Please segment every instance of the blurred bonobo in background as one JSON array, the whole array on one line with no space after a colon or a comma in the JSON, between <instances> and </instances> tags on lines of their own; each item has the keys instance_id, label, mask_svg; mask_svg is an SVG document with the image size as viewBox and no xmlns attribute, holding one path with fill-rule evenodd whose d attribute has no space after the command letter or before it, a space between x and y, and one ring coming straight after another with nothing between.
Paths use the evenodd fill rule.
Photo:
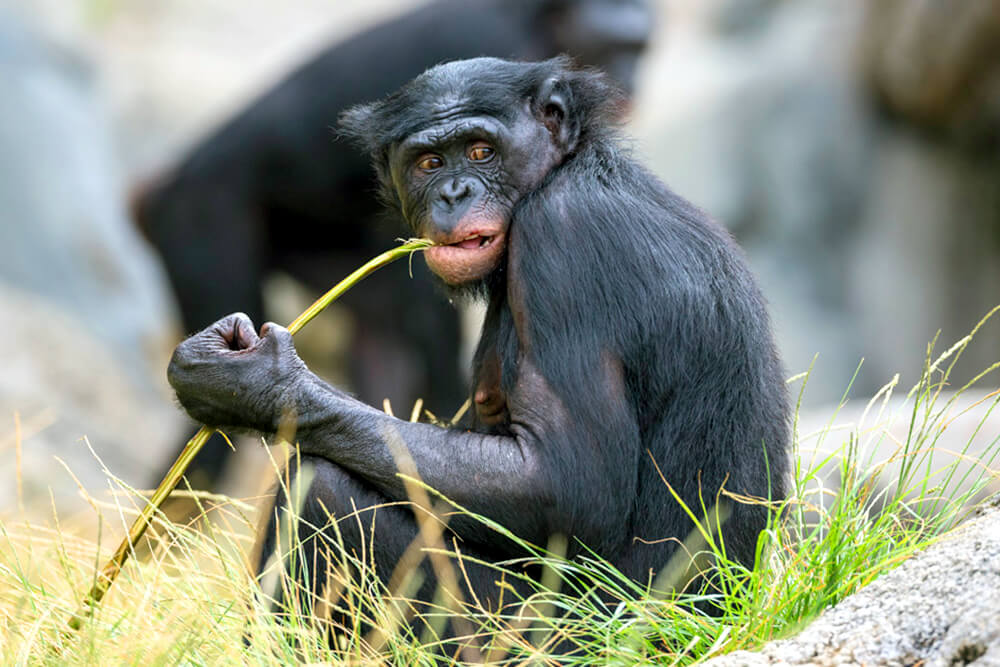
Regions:
<instances>
[{"instance_id":1,"label":"blurred bonobo in background","mask_svg":"<svg viewBox=\"0 0 1000 667\"><path fill-rule=\"evenodd\" d=\"M290 433L314 473L304 497L298 527L302 553L288 559L308 594L323 594L329 572L343 573L338 552L364 558L385 585L420 531L399 469L413 474L469 512L494 520L531 544L546 545L556 534L567 537L567 556L594 553L643 586L650 584L701 520L706 531L719 530L727 558L752 568L768 513L767 502L784 498L788 482L789 405L763 299L729 233L667 187L624 151L613 121L621 99L605 75L572 68L564 58L528 64L481 57L437 66L382 101L353 108L342 116L342 127L372 154L383 199L406 220L412 233L436 242L423 253L427 265L448 290L484 298L488 308L473 365L473 415L467 424L450 428L398 420L321 381L298 357L287 329L270 323L260 330L243 313L227 316L177 347L167 374L180 402L193 418L210 426ZM448 517L447 544L454 538L464 556L460 596L497 608L505 585L517 589L514 600L531 588L516 577L501 586L491 563L528 555L521 545L475 518L456 511ZM426 612L438 586L434 568L424 561L413 608ZM355 627L349 610L335 598L342 585L329 585L334 627ZM264 557L275 549L275 525L265 532ZM285 503L264 516L274 522Z\"/></svg>"},{"instance_id":2,"label":"blurred bonobo in background","mask_svg":"<svg viewBox=\"0 0 1000 667\"><path fill-rule=\"evenodd\" d=\"M652 21L646 0L445 0L434 2L333 45L294 72L193 148L188 156L170 171L135 193L132 209L139 224L161 255L179 302L186 332L197 331L225 313L240 309L257 322L263 321L262 280L278 269L316 290L324 290L372 256L393 245L400 232L398 222L381 220L368 156L336 138L332 127L340 113L349 106L385 96L436 63L477 56L540 59L564 53L607 72L626 90L631 90L638 57L647 42ZM355 319L349 370L353 392L370 404L380 405L384 397L406 411L418 397L436 414L451 415L467 396L467 382L460 366L460 325L458 312L433 288L421 261L409 280L405 264L387 268L342 300ZM200 488L213 486L223 471L229 450L223 439L215 435L189 470L189 482Z\"/></svg>"}]
</instances>

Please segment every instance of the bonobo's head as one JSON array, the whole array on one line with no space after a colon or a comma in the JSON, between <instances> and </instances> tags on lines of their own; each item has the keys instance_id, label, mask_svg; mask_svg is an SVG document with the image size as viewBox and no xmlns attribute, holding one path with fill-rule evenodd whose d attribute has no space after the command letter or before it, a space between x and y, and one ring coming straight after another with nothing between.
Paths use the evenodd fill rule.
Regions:
<instances>
[{"instance_id":1,"label":"bonobo's head","mask_svg":"<svg viewBox=\"0 0 1000 667\"><path fill-rule=\"evenodd\" d=\"M600 73L572 69L567 59L559 58L538 63L518 63L488 58L452 62L432 68L383 101L352 108L343 114L340 124L344 133L359 140L373 155L385 200L399 209L414 233L438 244L424 252L429 268L451 287L476 286L503 264L509 223L517 203L542 185L548 175L607 127L623 97Z\"/></svg>"}]
</instances>

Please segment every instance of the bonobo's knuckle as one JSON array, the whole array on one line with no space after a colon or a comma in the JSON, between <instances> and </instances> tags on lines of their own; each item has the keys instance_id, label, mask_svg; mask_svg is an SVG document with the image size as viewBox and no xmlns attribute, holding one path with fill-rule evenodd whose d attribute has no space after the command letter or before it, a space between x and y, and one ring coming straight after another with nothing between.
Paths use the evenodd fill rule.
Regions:
<instances>
[{"instance_id":1,"label":"bonobo's knuckle","mask_svg":"<svg viewBox=\"0 0 1000 667\"><path fill-rule=\"evenodd\" d=\"M255 330L253 322L249 316L242 312L235 312L230 317L231 326L235 329L237 328L249 332L254 332Z\"/></svg>"},{"instance_id":2,"label":"bonobo's knuckle","mask_svg":"<svg viewBox=\"0 0 1000 667\"><path fill-rule=\"evenodd\" d=\"M293 346L292 335L288 329L278 324L271 322L267 322L262 326L262 331L265 338L272 338L282 346Z\"/></svg>"},{"instance_id":3,"label":"bonobo's knuckle","mask_svg":"<svg viewBox=\"0 0 1000 667\"><path fill-rule=\"evenodd\" d=\"M193 361L193 356L190 346L190 339L178 345L173 352L167 370L168 374L168 378L178 374L182 371L191 368Z\"/></svg>"},{"instance_id":4,"label":"bonobo's knuckle","mask_svg":"<svg viewBox=\"0 0 1000 667\"><path fill-rule=\"evenodd\" d=\"M224 324L231 325L238 322L241 323L248 323L252 324L252 322L246 314L242 312L234 312L218 320L215 324L219 325Z\"/></svg>"},{"instance_id":5,"label":"bonobo's knuckle","mask_svg":"<svg viewBox=\"0 0 1000 667\"><path fill-rule=\"evenodd\" d=\"M182 383L181 378L182 373L181 364L178 359L178 355L176 350L168 365L167 370L167 376L168 382L172 388L177 389L178 385Z\"/></svg>"},{"instance_id":6,"label":"bonobo's knuckle","mask_svg":"<svg viewBox=\"0 0 1000 667\"><path fill-rule=\"evenodd\" d=\"M280 358L284 359L297 366L301 363L298 357L293 340L292 335L285 327L271 323L267 323L263 329L264 333L263 339L267 345L273 348L275 352Z\"/></svg>"}]
</instances>

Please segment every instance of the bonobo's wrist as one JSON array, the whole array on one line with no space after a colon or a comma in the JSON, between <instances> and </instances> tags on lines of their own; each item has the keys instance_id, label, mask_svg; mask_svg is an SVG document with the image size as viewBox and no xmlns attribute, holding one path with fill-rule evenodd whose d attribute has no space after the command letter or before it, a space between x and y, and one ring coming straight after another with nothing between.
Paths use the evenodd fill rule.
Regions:
<instances>
[{"instance_id":1,"label":"bonobo's wrist","mask_svg":"<svg viewBox=\"0 0 1000 667\"><path fill-rule=\"evenodd\" d=\"M267 435L272 435L278 432L296 431L298 422L309 401L310 386L316 377L307 367L292 369L274 382L266 393L266 397L261 402L262 410L258 417L258 423L254 425L255 429Z\"/></svg>"},{"instance_id":2,"label":"bonobo's wrist","mask_svg":"<svg viewBox=\"0 0 1000 667\"><path fill-rule=\"evenodd\" d=\"M285 400L288 407L282 418L278 420L278 427L283 434L293 435L297 439L307 439L318 432L335 425L344 414L345 407L356 401L344 392L334 387L307 369L295 381L294 386L285 392Z\"/></svg>"}]
</instances>

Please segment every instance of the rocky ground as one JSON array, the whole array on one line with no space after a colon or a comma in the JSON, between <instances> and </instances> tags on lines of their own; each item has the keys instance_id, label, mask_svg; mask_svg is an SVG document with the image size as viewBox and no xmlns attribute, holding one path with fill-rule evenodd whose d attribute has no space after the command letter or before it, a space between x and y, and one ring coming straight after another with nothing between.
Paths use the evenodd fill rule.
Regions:
<instances>
[{"instance_id":1,"label":"rocky ground","mask_svg":"<svg viewBox=\"0 0 1000 667\"><path fill-rule=\"evenodd\" d=\"M759 652L737 652L706 662L712 667L744 667L810 665L829 667L845 665L946 667L955 665L1000 666L1000 503L995 503L976 518L861 591L831 608L794 638L772 642Z\"/></svg>"}]
</instances>

